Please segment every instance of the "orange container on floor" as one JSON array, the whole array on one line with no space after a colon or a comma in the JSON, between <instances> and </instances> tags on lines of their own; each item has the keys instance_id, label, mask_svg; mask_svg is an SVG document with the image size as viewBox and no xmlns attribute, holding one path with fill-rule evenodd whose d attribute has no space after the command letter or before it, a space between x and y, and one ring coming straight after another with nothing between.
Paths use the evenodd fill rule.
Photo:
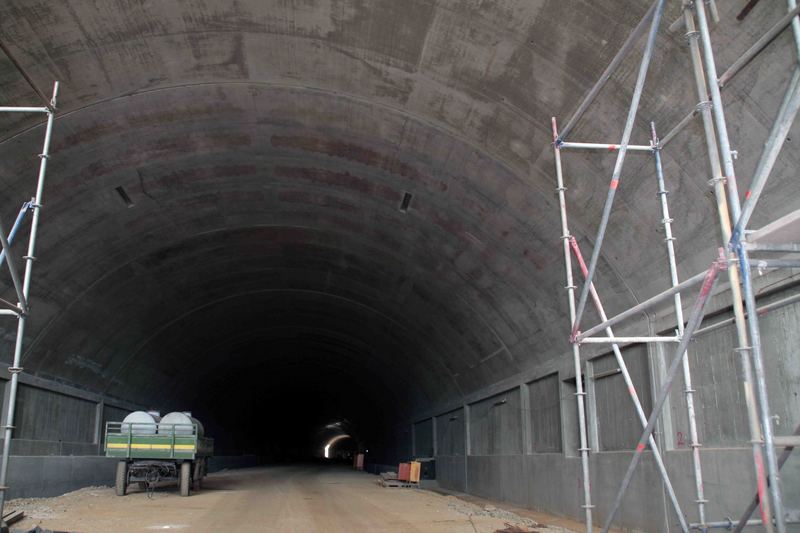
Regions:
<instances>
[{"instance_id":1,"label":"orange container on floor","mask_svg":"<svg viewBox=\"0 0 800 533\"><path fill-rule=\"evenodd\" d=\"M410 462L409 477L409 481L412 483L419 483L420 479L421 463L416 461Z\"/></svg>"},{"instance_id":2,"label":"orange container on floor","mask_svg":"<svg viewBox=\"0 0 800 533\"><path fill-rule=\"evenodd\" d=\"M408 482L410 474L410 463L400 463L398 469L398 480Z\"/></svg>"}]
</instances>

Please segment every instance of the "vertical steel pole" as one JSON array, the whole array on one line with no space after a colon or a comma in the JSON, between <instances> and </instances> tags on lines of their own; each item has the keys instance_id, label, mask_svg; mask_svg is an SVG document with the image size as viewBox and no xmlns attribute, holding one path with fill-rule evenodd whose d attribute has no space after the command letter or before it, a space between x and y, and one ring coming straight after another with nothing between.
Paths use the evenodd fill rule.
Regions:
<instances>
[{"instance_id":1,"label":"vertical steel pole","mask_svg":"<svg viewBox=\"0 0 800 533\"><path fill-rule=\"evenodd\" d=\"M704 525L706 521L705 512L705 499L700 451L694 402L694 396L688 352L684 356L682 362L683 377L685 386L685 397L692 453L695 484L699 521L701 525L701 531L706 532ZM679 285L675 254L674 241L671 225L672 220L670 216L660 151L658 147L658 139L654 123L651 123L651 133L656 171L656 175L662 213L671 283L673 287ZM677 292L674 296L674 303L678 334L679 338L684 335L684 320L681 295Z\"/></svg>"},{"instance_id":2,"label":"vertical steel pole","mask_svg":"<svg viewBox=\"0 0 800 533\"><path fill-rule=\"evenodd\" d=\"M27 317L23 315L18 317L18 325L12 366L9 368L10 380L7 385L10 389L4 432L2 459L0 463L0 518L3 514L3 510L7 488L7 476L11 442L14 426L14 414L19 375L22 370L20 366ZM55 116L54 109L56 108L59 83L55 81L51 103L51 109L47 114L47 121L42 153L40 155L40 163L35 197L32 205L33 213L27 254L24 258L26 263L23 284L23 294L28 298L30 289L33 263L35 259L35 247L48 159L53 125Z\"/></svg>"},{"instance_id":3,"label":"vertical steel pole","mask_svg":"<svg viewBox=\"0 0 800 533\"><path fill-rule=\"evenodd\" d=\"M724 178L727 186L731 215L734 220L738 220L740 213L740 202L736 177L733 162L733 152L731 148L720 90L707 19L703 2L694 2L696 12L709 91L712 103L712 110L718 137L719 147L724 173Z\"/></svg>"},{"instance_id":4,"label":"vertical steel pole","mask_svg":"<svg viewBox=\"0 0 800 533\"><path fill-rule=\"evenodd\" d=\"M647 440L653 431L660 415L675 378L682 359L685 357L688 344L703 319L705 309L717 280L719 271L727 267L727 263L724 257L722 249L720 249L719 257L712 264L705 277L699 294L695 302L686 327L684 335L676 350L675 355L666 374L663 385L655 402L647 424L637 444L631 461L604 523L602 533L607 533L620 506L633 477L634 472L646 447Z\"/></svg>"},{"instance_id":5,"label":"vertical steel pole","mask_svg":"<svg viewBox=\"0 0 800 533\"><path fill-rule=\"evenodd\" d=\"M591 490L589 472L588 444L585 412L583 382L581 370L580 346L576 343L572 343L572 347L576 382L576 397L578 413L580 448L584 501L585 521L587 533L593 533L592 516ZM551 120L553 139L553 144L560 212L563 248L566 274L566 288L568 295L570 325L575 322L575 289L569 243L570 236L567 217L565 197L565 191L558 138L558 133L556 120L554 116Z\"/></svg>"},{"instance_id":6,"label":"vertical steel pole","mask_svg":"<svg viewBox=\"0 0 800 533\"><path fill-rule=\"evenodd\" d=\"M667 493L677 517L681 530L688 533L689 528L672 485L661 454L654 437L650 435L648 439L648 443L652 452ZM634 384L618 344L614 343L611 346L630 397L641 423L643 430L647 425L647 417L643 409ZM588 270L584 261L578 244L575 238L571 236L569 241L583 275L587 276ZM594 285L590 287L591 295L600 319L604 322L608 319L601 301ZM614 333L611 327L604 329L609 338L614 338Z\"/></svg>"},{"instance_id":7,"label":"vertical steel pole","mask_svg":"<svg viewBox=\"0 0 800 533\"><path fill-rule=\"evenodd\" d=\"M733 246L739 258L739 263L742 273L742 284L748 316L747 323L751 341L751 354L755 373L757 394L760 411L769 479L769 488L772 499L772 505L776 528L779 533L785 533L786 529L782 498L780 471L778 466L773 434L770 408L766 388L766 379L762 353L757 309L752 282L752 275L747 252L740 241Z\"/></svg>"},{"instance_id":8,"label":"vertical steel pole","mask_svg":"<svg viewBox=\"0 0 800 533\"><path fill-rule=\"evenodd\" d=\"M770 481L770 493L772 497L772 508L778 533L785 533L785 527L779 475L773 439L772 422L770 416L760 343L760 337L753 338L754 333L759 336L757 317L754 297L752 289L751 273L746 250L738 243L733 243L734 250L739 257L740 268L742 275L742 283L747 309L753 313L748 316L747 324L751 345L749 350L755 372L755 386L758 399L768 474ZM741 215L740 199L733 164L733 154L731 149L720 91L705 9L703 2L695 2L695 8L702 45L707 77L713 104L713 110L725 175L732 218L738 221ZM752 304L748 302L748 290L753 299Z\"/></svg>"},{"instance_id":9,"label":"vertical steel pole","mask_svg":"<svg viewBox=\"0 0 800 533\"><path fill-rule=\"evenodd\" d=\"M589 265L589 272L579 297L576 314L572 329L572 340L577 335L589 292L588 288L592 281L595 273L618 185L627 151L627 146L629 142L640 102L647 73L652 57L658 30L664 9L665 1L661 0L658 4L654 13L639 70L620 146L612 176L597 235L595 240Z\"/></svg>"},{"instance_id":10,"label":"vertical steel pole","mask_svg":"<svg viewBox=\"0 0 800 533\"><path fill-rule=\"evenodd\" d=\"M745 400L757 488L760 499L760 514L767 533L773 532L771 505L767 493L766 470L763 451L763 440L755 398L752 370L749 355L749 344L738 268L733 262L727 272L731 291L734 320L736 328L738 350L742 375L742 386ZM712 177L710 182L713 186L723 245L728 243L732 233L730 216L720 161L719 151L710 102L705 100L709 96L699 41L700 35L695 26L694 17L690 9L685 9L684 18L700 109ZM735 255L728 251L729 259L735 259Z\"/></svg>"},{"instance_id":11,"label":"vertical steel pole","mask_svg":"<svg viewBox=\"0 0 800 533\"><path fill-rule=\"evenodd\" d=\"M751 515L759 504L760 496L756 494L741 517L737 525L733 530L733 533L741 533L741 532L747 524ZM787 446L782 453L778 461L778 467L780 470L789 458L794 450L794 446ZM800 435L800 425L798 425L794 432L795 436Z\"/></svg>"}]
</instances>

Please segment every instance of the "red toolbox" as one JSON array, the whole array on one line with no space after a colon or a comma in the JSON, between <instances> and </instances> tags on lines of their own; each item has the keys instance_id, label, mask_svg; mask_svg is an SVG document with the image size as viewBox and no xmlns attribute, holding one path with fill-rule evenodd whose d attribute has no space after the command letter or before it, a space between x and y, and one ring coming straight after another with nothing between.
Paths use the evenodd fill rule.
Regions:
<instances>
[{"instance_id":1,"label":"red toolbox","mask_svg":"<svg viewBox=\"0 0 800 533\"><path fill-rule=\"evenodd\" d=\"M408 482L410 477L410 463L400 463L398 467L398 480Z\"/></svg>"}]
</instances>

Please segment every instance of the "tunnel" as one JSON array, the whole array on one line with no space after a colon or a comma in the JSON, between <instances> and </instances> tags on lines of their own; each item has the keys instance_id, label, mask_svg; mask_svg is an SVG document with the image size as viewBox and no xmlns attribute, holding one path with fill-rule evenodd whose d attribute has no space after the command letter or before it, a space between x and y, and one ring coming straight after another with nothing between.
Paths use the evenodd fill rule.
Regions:
<instances>
[{"instance_id":1,"label":"tunnel","mask_svg":"<svg viewBox=\"0 0 800 533\"><path fill-rule=\"evenodd\" d=\"M7 0L0 7L0 105L41 105L37 90L49 97L54 80L60 83L22 356L9 482L11 496L50 496L94 482L81 469L109 473L103 454L102 426L135 410L191 411L214 439L219 464L234 467L302 461L316 456L337 435L377 473L415 457L436 457L439 486L579 519L583 516L575 368L573 364L550 117L566 122L650 7L650 2L527 0L185 0L37 1ZM700 391L699 416L711 516L737 515L751 495L755 475L731 324L694 340L690 358ZM670 287L653 158L629 152L594 278L610 316ZM662 154L682 280L708 268L722 246L701 122L696 117ZM753 174L798 56L787 29L727 86L723 94L742 191ZM583 345L582 354L595 373L611 372L609 380L591 381L592 473L599 514L606 513L641 431L607 346ZM686 39L681 2L668 1L630 143L649 145L651 121L664 134L697 104ZM41 115L0 115L0 215L7 228L34 191L44 128ZM798 423L797 306L787 305L764 319L767 376L778 435L790 435ZM564 153L570 229L589 260L617 154ZM718 1L719 21L710 27L718 64L730 65L787 12L783 2ZM639 41L574 130L575 139L619 143L645 43ZM657 431L687 514L696 522L688 425L678 385ZM792 214L800 205L793 127L750 224L755 229ZM654 531L677 527L654 465L648 458L621 513L622 524ZM661 345L632 344L622 350L647 412L652 407L671 356ZM792 270L759 277L759 306L795 295L797 279ZM670 334L677 325L669 308L638 313L639 323L621 333ZM800 508L800 465L794 457L782 475L787 509ZM704 325L732 317L729 285L719 282ZM1 316L0 360L11 365L17 324ZM13 284L4 276L1 298L16 302ZM590 301L583 324L601 322ZM38 469L42 458L61 463ZM687 317L694 297L684 299Z\"/></svg>"}]
</instances>

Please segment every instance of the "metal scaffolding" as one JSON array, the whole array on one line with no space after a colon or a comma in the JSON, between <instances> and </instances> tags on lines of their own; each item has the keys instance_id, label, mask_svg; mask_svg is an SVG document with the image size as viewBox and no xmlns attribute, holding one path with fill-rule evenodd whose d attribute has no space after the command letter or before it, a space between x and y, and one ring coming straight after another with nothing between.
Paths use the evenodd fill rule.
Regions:
<instances>
[{"instance_id":1,"label":"metal scaffolding","mask_svg":"<svg viewBox=\"0 0 800 533\"><path fill-rule=\"evenodd\" d=\"M794 35L794 46L800 60L800 8L795 0L787 0L787 13L719 77L709 34L708 7L715 22L719 19L713 2L682 0L682 15L670 28L685 28L698 104L660 140L652 123L650 145L631 145L630 141L666 0L655 1L559 134L556 118L552 118L553 147L571 329L570 338L575 369L586 532L591 532L593 518L584 385L582 375L581 344L610 344L643 429L619 490L605 518L602 531L609 531L645 449L649 446L681 531L721 528L740 530L747 525L763 525L766 531L784 533L787 523L782 500L780 469L794 447L800 445L800 426L793 437L774 437L770 413L758 317L751 269L800 268L800 259L752 259L751 254L800 253L800 243L762 244L747 241L748 224L791 126L800 108L800 63L795 62L795 69L741 205L721 89L789 25ZM728 274L733 320L702 328L706 331L735 323L743 387L756 482L754 499L739 520L708 520L691 372L687 350L692 337L697 334L716 281L724 270ZM612 317L607 317L594 283L598 263L627 152L652 154L666 246L670 288ZM717 257L705 271L679 282L673 233L661 157L663 148L697 116L701 117L722 244ZM585 263L577 241L569 230L561 151L571 150L616 152L616 158L589 264ZM690 523L679 504L653 433L678 372L682 373L694 477L698 521ZM647 30L647 37L620 143L576 142L565 140L615 71L620 66ZM673 343L677 345L655 397L652 412L646 416L619 347L624 343ZM671 298L677 327L674 336L615 336L612 327ZM580 326L590 297L602 323L581 331ZM686 321L683 315L682 293L699 286L699 293ZM577 298L572 265L573 255L585 279ZM757 506L760 510L760 520L749 520ZM778 459L775 446L786 448Z\"/></svg>"},{"instance_id":2,"label":"metal scaffolding","mask_svg":"<svg viewBox=\"0 0 800 533\"><path fill-rule=\"evenodd\" d=\"M20 366L27 319L29 315L29 299L33 265L36 258L35 254L37 233L40 217L47 165L50 154L50 144L57 103L59 83L55 81L51 98L45 97L14 59L4 45L0 42L0 47L7 55L33 89L44 101L44 107L0 107L0 112L46 114L45 132L42 151L38 156L40 158L37 182L34 195L29 201L25 200L8 237L0 221L0 245L3 249L0 253L0 267L4 261L8 268L18 302L16 304L0 298L0 315L17 317L17 329L14 346L13 361L9 368L10 380L8 385L6 412L4 417L2 458L0 462L0 516L2 516L6 498L8 469L19 378L19 374L24 370ZM17 259L12 245L25 216L31 213L31 224L26 255L22 257L25 263L24 275L21 282L17 270Z\"/></svg>"}]
</instances>

